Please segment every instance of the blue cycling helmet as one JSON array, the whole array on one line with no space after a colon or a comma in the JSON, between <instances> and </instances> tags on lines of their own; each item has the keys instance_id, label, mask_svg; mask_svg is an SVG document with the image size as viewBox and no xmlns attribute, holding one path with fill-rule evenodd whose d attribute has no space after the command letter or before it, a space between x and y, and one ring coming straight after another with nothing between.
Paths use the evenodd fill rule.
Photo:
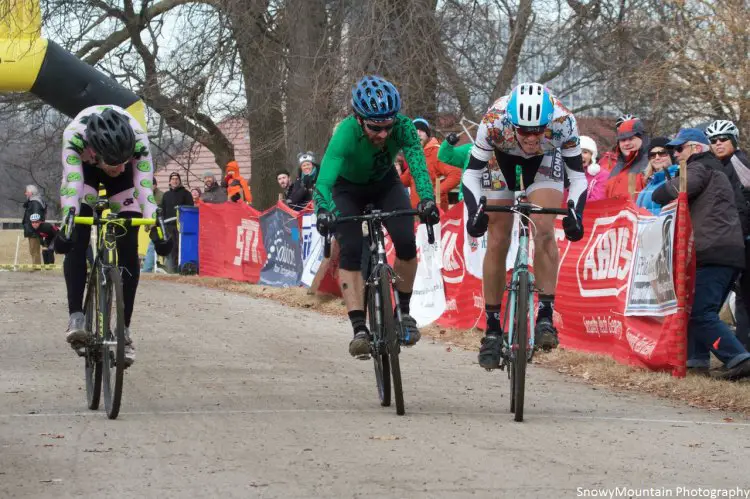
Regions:
<instances>
[{"instance_id":1,"label":"blue cycling helmet","mask_svg":"<svg viewBox=\"0 0 750 499\"><path fill-rule=\"evenodd\" d=\"M365 76L352 88L352 106L355 113L365 119L379 121L391 119L397 114L401 106L401 100L398 90L388 81L377 76Z\"/></svg>"},{"instance_id":2,"label":"blue cycling helmet","mask_svg":"<svg viewBox=\"0 0 750 499\"><path fill-rule=\"evenodd\" d=\"M537 83L521 83L512 90L507 106L507 113L513 125L523 131L532 133L543 132L553 118L554 110L554 106L552 97L548 90L542 85Z\"/></svg>"}]
</instances>

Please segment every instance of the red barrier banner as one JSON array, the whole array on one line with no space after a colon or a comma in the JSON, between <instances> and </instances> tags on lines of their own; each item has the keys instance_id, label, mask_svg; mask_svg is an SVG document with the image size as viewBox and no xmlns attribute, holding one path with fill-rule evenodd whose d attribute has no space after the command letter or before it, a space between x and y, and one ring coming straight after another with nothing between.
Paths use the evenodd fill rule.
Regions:
<instances>
[{"instance_id":1,"label":"red barrier banner","mask_svg":"<svg viewBox=\"0 0 750 499\"><path fill-rule=\"evenodd\" d=\"M694 273L694 255L685 236L691 229L684 199L665 208L659 217L646 215L628 199L614 199L587 203L584 220L585 236L580 242L572 243L558 239L561 257L555 306L555 322L562 347L610 355L620 362L646 367L653 370L673 370L684 364L684 359L675 355L677 343L685 340L678 337L677 329L686 325L689 295L676 298L679 292L686 292L685 287L675 286L675 280L691 280ZM674 247L682 248L684 261L677 263L680 258Z\"/></svg>"},{"instance_id":2,"label":"red barrier banner","mask_svg":"<svg viewBox=\"0 0 750 499\"><path fill-rule=\"evenodd\" d=\"M244 203L232 203L214 204L206 203L201 206L199 238L199 271L202 276L218 277L254 283L259 282L260 272L266 260L266 251L264 247L259 218L261 213Z\"/></svg>"}]
</instances>

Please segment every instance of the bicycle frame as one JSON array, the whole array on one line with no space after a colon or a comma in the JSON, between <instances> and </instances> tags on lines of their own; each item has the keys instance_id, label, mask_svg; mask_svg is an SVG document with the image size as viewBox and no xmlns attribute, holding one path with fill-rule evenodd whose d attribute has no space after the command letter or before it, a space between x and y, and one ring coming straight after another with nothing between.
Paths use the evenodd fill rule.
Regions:
<instances>
[{"instance_id":1,"label":"bicycle frame","mask_svg":"<svg viewBox=\"0 0 750 499\"><path fill-rule=\"evenodd\" d=\"M399 323L400 323L401 317L398 292L393 285L395 282L396 275L394 270L387 261L387 254L385 248L385 240L382 225L382 221L378 219L367 220L369 243L371 252L369 273L364 286L376 288L384 273L393 288L394 300L394 304L397 311ZM373 293L375 300L376 319L378 324L383 324L381 297L379 293ZM390 340L391 345L398 338L376 338L375 344L378 348L382 341Z\"/></svg>"}]
</instances>

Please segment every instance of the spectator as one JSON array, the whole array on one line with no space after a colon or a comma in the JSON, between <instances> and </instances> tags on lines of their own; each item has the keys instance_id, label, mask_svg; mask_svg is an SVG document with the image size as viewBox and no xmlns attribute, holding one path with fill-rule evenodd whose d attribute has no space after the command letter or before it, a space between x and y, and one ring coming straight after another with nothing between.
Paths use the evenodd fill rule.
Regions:
<instances>
[{"instance_id":1,"label":"spectator","mask_svg":"<svg viewBox=\"0 0 750 499\"><path fill-rule=\"evenodd\" d=\"M143 267L142 272L153 272L154 270L156 259L155 247L153 242L149 237L149 241ZM157 181L155 176L153 179L153 193L156 205L160 207L162 206L163 193L157 186ZM151 228L147 227L143 229L148 233Z\"/></svg>"},{"instance_id":2,"label":"spectator","mask_svg":"<svg viewBox=\"0 0 750 499\"><path fill-rule=\"evenodd\" d=\"M277 171L276 178L282 194L284 199L288 199L292 182L289 172L285 169L281 170Z\"/></svg>"},{"instance_id":3,"label":"spectator","mask_svg":"<svg viewBox=\"0 0 750 499\"><path fill-rule=\"evenodd\" d=\"M30 223L39 238L42 249L42 257L44 265L48 265L54 264L54 239L59 229L58 227L48 222L42 221L40 215L36 213L30 215Z\"/></svg>"},{"instance_id":4,"label":"spectator","mask_svg":"<svg viewBox=\"0 0 750 499\"><path fill-rule=\"evenodd\" d=\"M226 174L223 185L227 190L227 195L230 201L235 202L244 202L248 204L252 204L252 196L246 179L240 175L238 162L234 161L227 162Z\"/></svg>"},{"instance_id":5,"label":"spectator","mask_svg":"<svg viewBox=\"0 0 750 499\"><path fill-rule=\"evenodd\" d=\"M201 196L202 194L200 189L198 188L195 188L191 189L191 194L193 201L193 205L196 206L200 206L202 203Z\"/></svg>"},{"instance_id":6,"label":"spectator","mask_svg":"<svg viewBox=\"0 0 750 499\"><path fill-rule=\"evenodd\" d=\"M737 276L745 264L743 237L732 187L726 175L710 164L717 160L710 151L709 141L700 129L681 129L678 135L666 145L674 147L678 161L687 161L687 193L690 213L695 237L696 261L695 296L688 327L688 369L695 373L707 373L710 363L710 351L725 365L725 369L717 377L734 380L750 376L750 354L720 319L718 314ZM652 196L653 202L664 205L678 196L679 178L673 178L655 190Z\"/></svg>"},{"instance_id":7,"label":"spectator","mask_svg":"<svg viewBox=\"0 0 750 499\"><path fill-rule=\"evenodd\" d=\"M31 225L31 216L35 214L39 215L41 221L45 221L46 208L46 204L41 197L37 186L33 185L27 185L25 192L26 200L23 205L25 211L22 219L22 223L24 232L24 237L28 239L29 251L34 265L39 265L42 263L41 256L41 248L39 236Z\"/></svg>"},{"instance_id":8,"label":"spectator","mask_svg":"<svg viewBox=\"0 0 750 499\"><path fill-rule=\"evenodd\" d=\"M201 198L204 203L208 203L219 204L227 201L227 195L226 190L219 185L216 181L215 175L211 172L208 171L203 174L204 190Z\"/></svg>"},{"instance_id":9,"label":"spectator","mask_svg":"<svg viewBox=\"0 0 750 499\"><path fill-rule=\"evenodd\" d=\"M661 205L653 202L652 197L653 192L665 182L667 181L667 171L670 177L678 176L679 166L675 164L674 157L670 149L666 148L669 141L668 137L656 137L651 140L648 152L648 164L643 174L644 182L645 186L637 198L637 205L646 209L655 215L659 215L662 209Z\"/></svg>"},{"instance_id":10,"label":"spectator","mask_svg":"<svg viewBox=\"0 0 750 499\"><path fill-rule=\"evenodd\" d=\"M313 192L319 169L314 154L309 151L298 155L298 160L300 167L299 177L295 181L290 187L287 202L289 206L298 211L302 210L309 204L312 199Z\"/></svg>"},{"instance_id":11,"label":"spectator","mask_svg":"<svg viewBox=\"0 0 750 499\"><path fill-rule=\"evenodd\" d=\"M597 163L598 149L594 140L588 136L580 136L580 145L582 152L583 165L588 184L587 195L587 201L597 201L605 198L607 180L609 175L609 171L604 169Z\"/></svg>"},{"instance_id":12,"label":"spectator","mask_svg":"<svg viewBox=\"0 0 750 499\"><path fill-rule=\"evenodd\" d=\"M439 141L431 135L431 129L429 123L424 118L418 118L413 121L419 135L420 141L423 147L428 171L434 188L438 181L440 182L440 196L439 205L440 209L445 211L449 209L448 193L460 184L462 173L461 169L442 162L438 160ZM402 183L410 189L410 196L412 207L416 208L419 198L413 178L405 160L403 165L406 169L400 176Z\"/></svg>"},{"instance_id":13,"label":"spectator","mask_svg":"<svg viewBox=\"0 0 750 499\"><path fill-rule=\"evenodd\" d=\"M746 201L750 202L750 162L744 152L738 147L739 131L735 124L731 121L725 120L716 120L707 127L706 132L710 142L712 151L723 164L725 168L733 168L743 188L743 192ZM750 308L750 241L746 234L745 241L745 259L746 267L739 282L739 289L736 302L736 337L744 344L746 348L750 349L750 322L748 315Z\"/></svg>"},{"instance_id":14,"label":"spectator","mask_svg":"<svg viewBox=\"0 0 750 499\"><path fill-rule=\"evenodd\" d=\"M623 121L617 128L617 146L615 150L617 154L617 161L608 178L605 194L607 198L622 197L629 197L630 175L636 175L635 188L637 192L643 189L643 180L642 173L647 165L647 152L649 140L645 132L645 128L641 120L637 118L631 118Z\"/></svg>"},{"instance_id":15,"label":"spectator","mask_svg":"<svg viewBox=\"0 0 750 499\"><path fill-rule=\"evenodd\" d=\"M165 222L165 226L168 236L173 242L173 247L170 253L166 258L167 273L175 273L179 271L178 265L179 257L179 235L176 218L178 206L193 206L193 199L191 195L182 184L180 175L176 172L172 172L169 177L170 190L163 194L161 206Z\"/></svg>"}]
</instances>

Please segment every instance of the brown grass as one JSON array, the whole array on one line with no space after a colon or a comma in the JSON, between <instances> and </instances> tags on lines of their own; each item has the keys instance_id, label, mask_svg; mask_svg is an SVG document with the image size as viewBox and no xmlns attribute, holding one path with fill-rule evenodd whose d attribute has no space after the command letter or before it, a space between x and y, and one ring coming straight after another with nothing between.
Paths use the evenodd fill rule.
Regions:
<instances>
[{"instance_id":1,"label":"brown grass","mask_svg":"<svg viewBox=\"0 0 750 499\"><path fill-rule=\"evenodd\" d=\"M0 264L13 264L15 256L17 239L20 234L20 244L18 250L18 264L32 264L28 242L23 236L23 230L0 230Z\"/></svg>"},{"instance_id":2,"label":"brown grass","mask_svg":"<svg viewBox=\"0 0 750 499\"><path fill-rule=\"evenodd\" d=\"M636 367L619 364L609 357L567 350L559 349L550 353L540 353L535 356L535 364L554 370L562 374L582 379L589 383L615 390L635 391L684 402L691 406L714 410L733 411L750 417L750 382L744 381L735 383L690 375L683 379L675 378L665 373L655 373ZM195 285L276 300L287 306L310 309L326 314L338 316L345 315L346 311L341 299L336 297L312 296L304 288L280 288L229 281L224 279L162 275L156 274L148 278ZM456 346L468 350L477 350L482 333L479 329L455 330L433 325L422 329L423 335L434 338L444 343L448 349Z\"/></svg>"}]
</instances>

